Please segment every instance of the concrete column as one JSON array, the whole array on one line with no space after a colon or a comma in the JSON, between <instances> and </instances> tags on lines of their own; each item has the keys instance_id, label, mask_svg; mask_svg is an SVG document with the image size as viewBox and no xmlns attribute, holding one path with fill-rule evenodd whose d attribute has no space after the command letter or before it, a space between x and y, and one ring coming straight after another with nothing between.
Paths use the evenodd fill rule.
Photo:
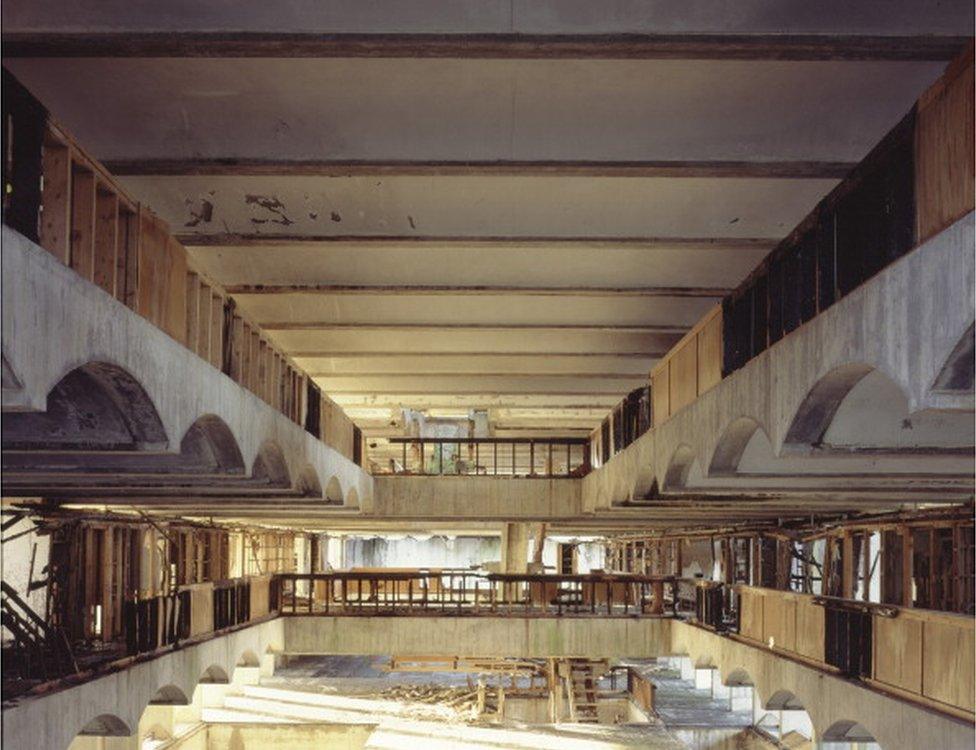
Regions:
<instances>
[{"instance_id":1,"label":"concrete column","mask_svg":"<svg viewBox=\"0 0 976 750\"><path fill-rule=\"evenodd\" d=\"M510 573L525 573L527 569L528 557L528 542L530 535L530 525L525 523L505 523L502 533L502 560L501 560L503 572Z\"/></svg>"}]
</instances>

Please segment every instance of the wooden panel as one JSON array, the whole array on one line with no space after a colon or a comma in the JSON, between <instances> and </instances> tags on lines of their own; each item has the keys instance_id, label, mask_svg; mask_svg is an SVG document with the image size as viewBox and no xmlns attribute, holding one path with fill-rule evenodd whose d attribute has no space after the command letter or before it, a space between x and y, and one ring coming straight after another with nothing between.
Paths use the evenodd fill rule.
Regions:
<instances>
[{"instance_id":1,"label":"wooden panel","mask_svg":"<svg viewBox=\"0 0 976 750\"><path fill-rule=\"evenodd\" d=\"M245 338L244 333L244 321L240 316L234 315L232 320L231 329L231 340L230 345L231 351L229 376L237 383L241 382L243 367L243 361L242 357Z\"/></svg>"},{"instance_id":2,"label":"wooden panel","mask_svg":"<svg viewBox=\"0 0 976 750\"><path fill-rule=\"evenodd\" d=\"M42 207L39 236L41 246L50 252L65 265L69 264L70 231L71 161L69 147L49 141L44 144L42 163L43 174Z\"/></svg>"},{"instance_id":3,"label":"wooden panel","mask_svg":"<svg viewBox=\"0 0 976 750\"><path fill-rule=\"evenodd\" d=\"M193 584L189 586L191 602L190 608L191 614L190 633L191 637L213 632L213 582Z\"/></svg>"},{"instance_id":4,"label":"wooden panel","mask_svg":"<svg viewBox=\"0 0 976 750\"><path fill-rule=\"evenodd\" d=\"M974 208L974 201L974 83L973 52L971 47L966 55L952 64L943 77L919 99L916 129L916 192L918 241L924 241Z\"/></svg>"},{"instance_id":5,"label":"wooden panel","mask_svg":"<svg viewBox=\"0 0 976 750\"><path fill-rule=\"evenodd\" d=\"M260 334L257 330L252 329L249 351L249 378L248 387L253 393L257 394L259 390L261 345Z\"/></svg>"},{"instance_id":6,"label":"wooden panel","mask_svg":"<svg viewBox=\"0 0 976 750\"><path fill-rule=\"evenodd\" d=\"M760 593L746 589L742 589L740 597L740 634L744 637L759 641L763 641L764 601L765 597Z\"/></svg>"},{"instance_id":7,"label":"wooden panel","mask_svg":"<svg viewBox=\"0 0 976 750\"><path fill-rule=\"evenodd\" d=\"M767 593L763 607L763 642L768 645L772 638L775 648L792 652L796 652L796 606L794 598L784 594L772 593Z\"/></svg>"},{"instance_id":8,"label":"wooden panel","mask_svg":"<svg viewBox=\"0 0 976 750\"><path fill-rule=\"evenodd\" d=\"M796 635L795 650L797 654L822 663L825 659L825 609L814 604L811 598L803 597L797 599L796 608Z\"/></svg>"},{"instance_id":9,"label":"wooden panel","mask_svg":"<svg viewBox=\"0 0 976 750\"><path fill-rule=\"evenodd\" d=\"M198 355L209 362L212 362L211 351L211 327L212 323L211 310L212 291L209 285L201 281L199 285L199 290L197 296L197 315L199 320L198 337L195 345L195 349Z\"/></svg>"},{"instance_id":10,"label":"wooden panel","mask_svg":"<svg viewBox=\"0 0 976 750\"><path fill-rule=\"evenodd\" d=\"M674 351L669 360L669 383L670 405L672 414L695 400L698 391L697 380L697 347L694 337Z\"/></svg>"},{"instance_id":11,"label":"wooden panel","mask_svg":"<svg viewBox=\"0 0 976 750\"><path fill-rule=\"evenodd\" d=\"M255 576L250 578L250 604L249 619L253 619L267 615L270 611L270 592L271 576Z\"/></svg>"},{"instance_id":12,"label":"wooden panel","mask_svg":"<svg viewBox=\"0 0 976 750\"><path fill-rule=\"evenodd\" d=\"M166 278L166 295L164 305L165 314L163 328L170 336L186 345L186 317L187 313L186 300L186 276L189 270L187 254L181 244L169 236L166 248L168 256L169 273Z\"/></svg>"},{"instance_id":13,"label":"wooden panel","mask_svg":"<svg viewBox=\"0 0 976 750\"><path fill-rule=\"evenodd\" d=\"M165 227L160 220L147 211L140 209L140 234L138 266L138 279L136 287L137 312L158 326L162 322L165 291L165 283L169 272L166 246L168 238Z\"/></svg>"},{"instance_id":14,"label":"wooden panel","mask_svg":"<svg viewBox=\"0 0 976 750\"><path fill-rule=\"evenodd\" d=\"M199 354L196 346L199 340L200 328L199 308L200 282L199 276L193 272L188 272L185 277L186 288L185 295L186 312L185 317L186 321L185 340L189 348Z\"/></svg>"},{"instance_id":15,"label":"wooden panel","mask_svg":"<svg viewBox=\"0 0 976 750\"><path fill-rule=\"evenodd\" d=\"M117 255L116 278L116 298L131 309L137 310L138 265L141 224L138 212L120 211L119 240Z\"/></svg>"},{"instance_id":16,"label":"wooden panel","mask_svg":"<svg viewBox=\"0 0 976 750\"><path fill-rule=\"evenodd\" d=\"M257 395L267 401L269 372L268 365L268 343L262 340L259 343L259 348L257 360Z\"/></svg>"},{"instance_id":17,"label":"wooden panel","mask_svg":"<svg viewBox=\"0 0 976 750\"><path fill-rule=\"evenodd\" d=\"M213 292L210 303L210 363L218 369L223 369L224 346L224 298Z\"/></svg>"},{"instance_id":18,"label":"wooden panel","mask_svg":"<svg viewBox=\"0 0 976 750\"><path fill-rule=\"evenodd\" d=\"M697 339L698 346L697 377L697 391L699 395L703 393L715 385L721 380L722 368L722 323L721 306L714 315L708 320L699 333Z\"/></svg>"},{"instance_id":19,"label":"wooden panel","mask_svg":"<svg viewBox=\"0 0 976 750\"><path fill-rule=\"evenodd\" d=\"M904 614L894 618L876 616L872 618L874 643L875 647L873 655L873 676L876 680L898 688L916 693L922 693L922 647L923 621Z\"/></svg>"},{"instance_id":20,"label":"wooden panel","mask_svg":"<svg viewBox=\"0 0 976 750\"><path fill-rule=\"evenodd\" d=\"M923 694L927 697L970 711L974 711L974 693L976 689L973 666L976 661L976 648L974 644L974 619L960 616L926 620L924 624L922 661L923 665Z\"/></svg>"},{"instance_id":21,"label":"wooden panel","mask_svg":"<svg viewBox=\"0 0 976 750\"><path fill-rule=\"evenodd\" d=\"M96 200L97 182L94 174L90 171L74 166L72 174L71 200L70 265L80 276L90 281L94 278Z\"/></svg>"},{"instance_id":22,"label":"wooden panel","mask_svg":"<svg viewBox=\"0 0 976 750\"><path fill-rule=\"evenodd\" d=\"M669 369L666 363L665 366L655 371L652 376L652 384L651 388L653 419L653 426L658 426L667 420L670 415L670 402Z\"/></svg>"},{"instance_id":23,"label":"wooden panel","mask_svg":"<svg viewBox=\"0 0 976 750\"><path fill-rule=\"evenodd\" d=\"M95 234L95 249L93 279L95 283L111 295L117 297L116 279L118 263L117 257L120 238L119 223L119 202L116 194L105 190L98 190L96 198Z\"/></svg>"}]
</instances>

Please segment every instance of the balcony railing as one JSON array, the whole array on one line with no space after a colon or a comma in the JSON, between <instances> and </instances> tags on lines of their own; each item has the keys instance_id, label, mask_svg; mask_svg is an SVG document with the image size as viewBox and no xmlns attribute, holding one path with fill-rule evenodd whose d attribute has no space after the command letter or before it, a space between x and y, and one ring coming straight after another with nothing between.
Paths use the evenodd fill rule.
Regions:
<instances>
[{"instance_id":1,"label":"balcony railing","mask_svg":"<svg viewBox=\"0 0 976 750\"><path fill-rule=\"evenodd\" d=\"M603 617L648 615L661 616L665 612L666 588L670 588L669 606L674 602L676 582L673 577L594 573L578 575L512 574L450 570L422 569L415 571L371 571L276 575L281 615L421 615L598 616Z\"/></svg>"},{"instance_id":2,"label":"balcony railing","mask_svg":"<svg viewBox=\"0 0 976 750\"><path fill-rule=\"evenodd\" d=\"M371 450L371 460L374 466L373 474L419 475L426 476L500 476L533 478L582 477L590 471L590 442L584 438L390 438L385 442L379 441Z\"/></svg>"}]
</instances>

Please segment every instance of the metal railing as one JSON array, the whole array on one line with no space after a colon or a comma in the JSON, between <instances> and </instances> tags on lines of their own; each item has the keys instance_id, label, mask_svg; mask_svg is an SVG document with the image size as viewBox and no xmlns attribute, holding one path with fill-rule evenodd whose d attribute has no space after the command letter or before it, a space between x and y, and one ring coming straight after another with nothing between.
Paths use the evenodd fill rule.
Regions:
<instances>
[{"instance_id":1,"label":"metal railing","mask_svg":"<svg viewBox=\"0 0 976 750\"><path fill-rule=\"evenodd\" d=\"M438 476L511 476L531 478L581 477L589 473L591 466L589 441L585 438L390 438L385 441L378 440L371 449L371 460L374 474Z\"/></svg>"},{"instance_id":2,"label":"metal railing","mask_svg":"<svg viewBox=\"0 0 976 750\"><path fill-rule=\"evenodd\" d=\"M667 604L673 608L677 584L673 577L597 573L576 575L513 574L432 570L383 571L280 574L275 577L280 615L423 615L612 616L663 615ZM670 598L666 598L665 587L670 587Z\"/></svg>"}]
</instances>

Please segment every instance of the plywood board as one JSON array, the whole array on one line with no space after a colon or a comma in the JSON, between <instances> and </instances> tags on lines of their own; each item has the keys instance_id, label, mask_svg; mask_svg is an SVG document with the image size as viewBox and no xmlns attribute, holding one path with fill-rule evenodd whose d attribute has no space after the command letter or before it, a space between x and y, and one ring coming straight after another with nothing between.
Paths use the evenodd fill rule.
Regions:
<instances>
[{"instance_id":1,"label":"plywood board","mask_svg":"<svg viewBox=\"0 0 976 750\"><path fill-rule=\"evenodd\" d=\"M697 374L697 393L700 395L715 385L721 380L722 366L722 322L721 307L705 324L699 332L697 338L698 351Z\"/></svg>"},{"instance_id":2,"label":"plywood board","mask_svg":"<svg viewBox=\"0 0 976 750\"><path fill-rule=\"evenodd\" d=\"M64 264L69 264L70 232L71 162L69 147L51 142L46 142L43 149L42 162L43 184L41 201L42 206L39 237L41 246L50 252Z\"/></svg>"},{"instance_id":3,"label":"plywood board","mask_svg":"<svg viewBox=\"0 0 976 750\"><path fill-rule=\"evenodd\" d=\"M670 415L670 401L669 368L666 366L654 372L652 376L652 383L651 390L653 417L653 424L655 427L660 425L668 419Z\"/></svg>"},{"instance_id":4,"label":"plywood board","mask_svg":"<svg viewBox=\"0 0 976 750\"><path fill-rule=\"evenodd\" d=\"M825 661L825 611L823 607L815 605L811 599L807 597L797 599L796 608L796 635L795 650L797 654L821 663Z\"/></svg>"},{"instance_id":5,"label":"plywood board","mask_svg":"<svg viewBox=\"0 0 976 750\"><path fill-rule=\"evenodd\" d=\"M742 589L740 597L740 635L761 642L763 641L764 603L765 597L759 592Z\"/></svg>"},{"instance_id":6,"label":"plywood board","mask_svg":"<svg viewBox=\"0 0 976 750\"><path fill-rule=\"evenodd\" d=\"M70 265L79 275L90 281L94 279L96 202L97 182L95 176L91 171L75 166L72 173L71 200Z\"/></svg>"},{"instance_id":7,"label":"plywood board","mask_svg":"<svg viewBox=\"0 0 976 750\"><path fill-rule=\"evenodd\" d=\"M901 616L894 618L875 616L873 620L873 635L875 646L873 657L873 675L876 680L913 693L921 694L922 686L922 649L923 621L909 616Z\"/></svg>"},{"instance_id":8,"label":"plywood board","mask_svg":"<svg viewBox=\"0 0 976 750\"><path fill-rule=\"evenodd\" d=\"M112 296L117 298L117 257L120 239L119 214L119 203L117 194L103 190L98 190L96 198L95 234L93 281Z\"/></svg>"},{"instance_id":9,"label":"plywood board","mask_svg":"<svg viewBox=\"0 0 976 750\"><path fill-rule=\"evenodd\" d=\"M684 343L681 347L675 350L669 359L669 383L670 405L672 414L694 401L698 394L697 375L697 344L693 337Z\"/></svg>"},{"instance_id":10,"label":"plywood board","mask_svg":"<svg viewBox=\"0 0 976 750\"><path fill-rule=\"evenodd\" d=\"M794 599L787 595L772 593L766 593L763 612L763 642L769 645L771 638L775 648L791 652L796 652L796 604Z\"/></svg>"},{"instance_id":11,"label":"plywood board","mask_svg":"<svg viewBox=\"0 0 976 750\"><path fill-rule=\"evenodd\" d=\"M973 55L971 47L966 56L952 65L943 77L919 99L916 132L916 194L918 241L924 241L974 208L974 193L974 80Z\"/></svg>"},{"instance_id":12,"label":"plywood board","mask_svg":"<svg viewBox=\"0 0 976 750\"><path fill-rule=\"evenodd\" d=\"M971 712L975 710L974 701L975 683L973 666L976 661L976 648L974 644L974 619L961 617L933 619L924 621L922 662L923 666L923 694L927 697Z\"/></svg>"}]
</instances>

